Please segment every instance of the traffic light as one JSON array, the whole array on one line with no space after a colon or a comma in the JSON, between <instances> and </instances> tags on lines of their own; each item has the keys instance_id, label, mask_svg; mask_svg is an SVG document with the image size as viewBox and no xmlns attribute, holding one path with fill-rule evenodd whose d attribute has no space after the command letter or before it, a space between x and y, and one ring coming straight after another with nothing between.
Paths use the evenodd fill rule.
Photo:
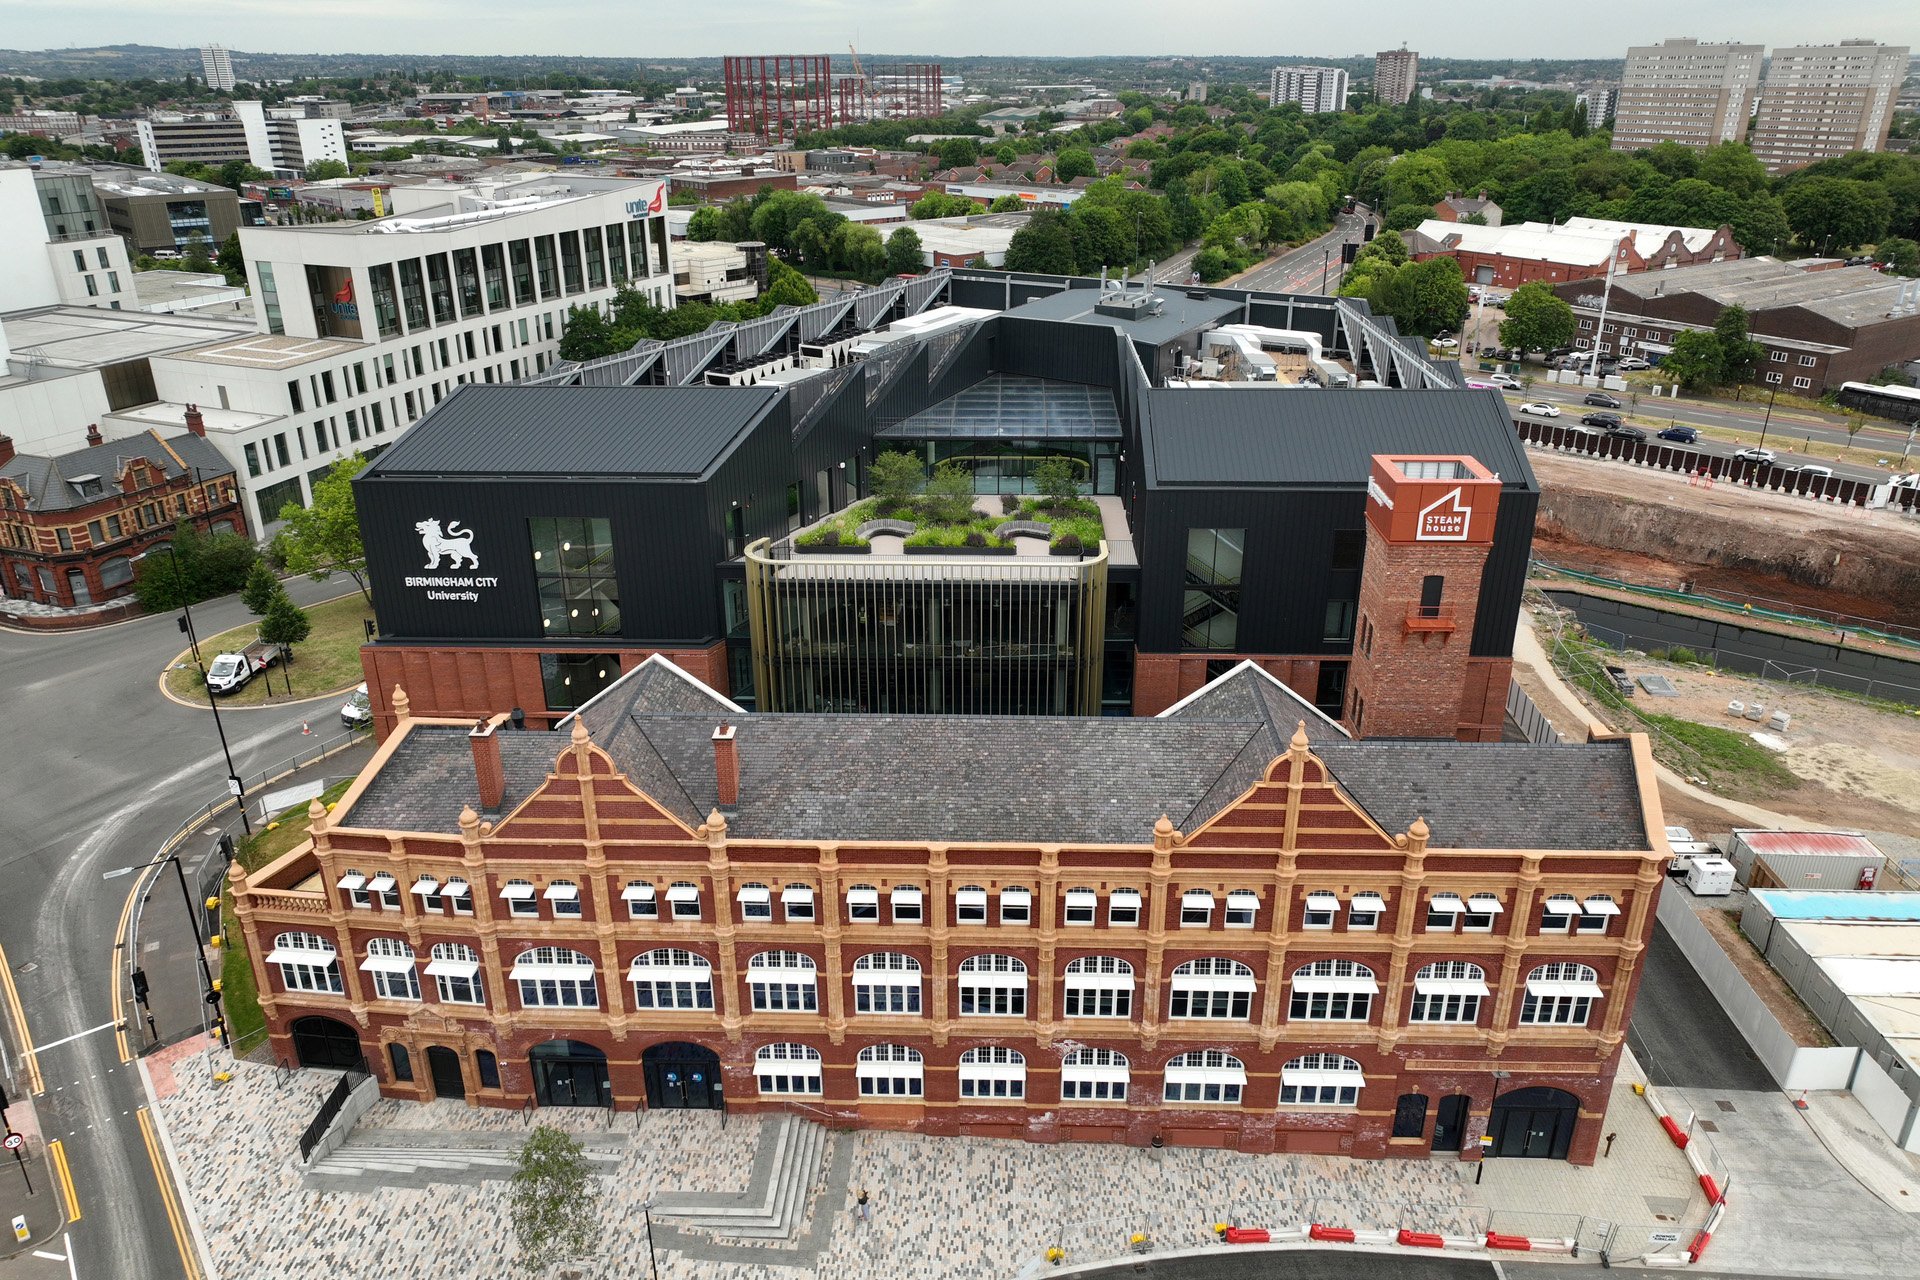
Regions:
<instances>
[{"instance_id":1,"label":"traffic light","mask_svg":"<svg viewBox=\"0 0 1920 1280\"><path fill-rule=\"evenodd\" d=\"M131 972L131 982L134 998L144 1006L147 1002L149 988L148 981L143 969L137 969Z\"/></svg>"},{"instance_id":2,"label":"traffic light","mask_svg":"<svg viewBox=\"0 0 1920 1280\"><path fill-rule=\"evenodd\" d=\"M1351 264L1356 260L1357 251L1359 246L1351 242L1342 244L1342 265Z\"/></svg>"},{"instance_id":3,"label":"traffic light","mask_svg":"<svg viewBox=\"0 0 1920 1280\"><path fill-rule=\"evenodd\" d=\"M184 615L177 619L177 629L183 634L188 633L188 625L186 617Z\"/></svg>"}]
</instances>

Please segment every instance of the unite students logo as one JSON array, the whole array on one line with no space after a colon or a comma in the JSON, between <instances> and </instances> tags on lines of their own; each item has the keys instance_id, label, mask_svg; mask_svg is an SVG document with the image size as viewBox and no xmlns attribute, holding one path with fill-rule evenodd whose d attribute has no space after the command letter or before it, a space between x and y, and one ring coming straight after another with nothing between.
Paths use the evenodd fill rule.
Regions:
<instances>
[{"instance_id":1,"label":"unite students logo","mask_svg":"<svg viewBox=\"0 0 1920 1280\"><path fill-rule=\"evenodd\" d=\"M1456 488L1419 511L1415 540L1465 541L1468 537L1468 530L1471 508L1461 503L1461 489Z\"/></svg>"}]
</instances>

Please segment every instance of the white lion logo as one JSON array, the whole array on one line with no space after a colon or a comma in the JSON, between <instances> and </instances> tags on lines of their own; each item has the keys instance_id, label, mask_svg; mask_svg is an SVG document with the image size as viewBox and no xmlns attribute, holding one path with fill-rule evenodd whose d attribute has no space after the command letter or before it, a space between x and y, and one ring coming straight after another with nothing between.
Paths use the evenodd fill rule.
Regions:
<instances>
[{"instance_id":1,"label":"white lion logo","mask_svg":"<svg viewBox=\"0 0 1920 1280\"><path fill-rule=\"evenodd\" d=\"M449 520L447 531L443 534L439 519L428 519L416 523L415 530L421 534L423 546L429 557L425 569L439 569L442 556L448 557L448 569L459 568L463 559L469 568L478 568L478 559L472 550L473 530L459 528L457 521Z\"/></svg>"}]
</instances>

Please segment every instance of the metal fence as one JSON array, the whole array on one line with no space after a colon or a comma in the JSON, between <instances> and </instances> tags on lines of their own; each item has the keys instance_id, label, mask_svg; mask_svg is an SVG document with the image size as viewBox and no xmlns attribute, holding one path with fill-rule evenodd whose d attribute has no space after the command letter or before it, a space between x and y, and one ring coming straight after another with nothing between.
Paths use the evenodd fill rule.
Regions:
<instances>
[{"instance_id":1,"label":"metal fence","mask_svg":"<svg viewBox=\"0 0 1920 1280\"><path fill-rule=\"evenodd\" d=\"M1701 664L1723 673L1747 676L1768 684L1796 684L1886 701L1920 705L1920 687L1826 668L1781 663L1702 643L1676 645L1669 640L1582 621L1580 629L1600 644L1618 651L1664 652L1683 647Z\"/></svg>"},{"instance_id":2,"label":"metal fence","mask_svg":"<svg viewBox=\"0 0 1920 1280\"><path fill-rule=\"evenodd\" d=\"M345 1070L315 1116L299 1139L300 1157L303 1163L307 1160L341 1110L354 1088L369 1077L366 1060L363 1056L355 1067Z\"/></svg>"},{"instance_id":3,"label":"metal fence","mask_svg":"<svg viewBox=\"0 0 1920 1280\"><path fill-rule=\"evenodd\" d=\"M1560 743L1562 737L1517 681L1510 679L1506 708L1506 714L1531 744Z\"/></svg>"}]
</instances>

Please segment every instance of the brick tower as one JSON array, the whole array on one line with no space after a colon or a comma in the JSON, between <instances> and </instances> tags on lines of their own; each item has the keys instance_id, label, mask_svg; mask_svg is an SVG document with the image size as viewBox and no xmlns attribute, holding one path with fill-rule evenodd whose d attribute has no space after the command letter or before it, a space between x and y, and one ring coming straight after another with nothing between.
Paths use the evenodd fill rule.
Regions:
<instances>
[{"instance_id":1,"label":"brick tower","mask_svg":"<svg viewBox=\"0 0 1920 1280\"><path fill-rule=\"evenodd\" d=\"M1472 457L1441 455L1372 457L1367 500L1366 548L1358 604L1359 618L1349 680L1345 721L1356 737L1456 738L1461 723L1469 653L1482 572L1492 542L1501 486L1499 480Z\"/></svg>"}]
</instances>

